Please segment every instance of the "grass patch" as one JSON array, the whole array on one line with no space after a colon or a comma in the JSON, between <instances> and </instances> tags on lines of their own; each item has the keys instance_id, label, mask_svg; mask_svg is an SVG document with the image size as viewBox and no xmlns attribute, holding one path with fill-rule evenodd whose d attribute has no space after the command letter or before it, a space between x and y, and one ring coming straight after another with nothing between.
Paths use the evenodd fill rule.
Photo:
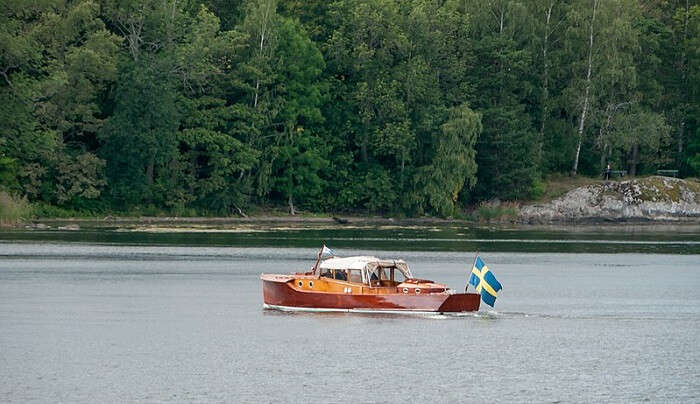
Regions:
<instances>
[{"instance_id":1,"label":"grass patch","mask_svg":"<svg viewBox=\"0 0 700 404\"><path fill-rule=\"evenodd\" d=\"M11 226L19 223L28 218L31 213L31 206L28 201L24 198L15 197L6 192L2 191L0 193L0 226Z\"/></svg>"},{"instance_id":2,"label":"grass patch","mask_svg":"<svg viewBox=\"0 0 700 404\"><path fill-rule=\"evenodd\" d=\"M553 174L546 177L541 183L537 184L537 190L534 194L533 202L547 202L553 200L562 196L573 189L589 185L603 183L604 181L598 178L587 177L578 175L574 177L563 174Z\"/></svg>"},{"instance_id":3,"label":"grass patch","mask_svg":"<svg viewBox=\"0 0 700 404\"><path fill-rule=\"evenodd\" d=\"M669 186L665 185L664 181L662 177L649 177L638 180L640 187L640 199L643 201L663 201L678 202L681 198L681 191L680 184L676 182L669 182Z\"/></svg>"},{"instance_id":4,"label":"grass patch","mask_svg":"<svg viewBox=\"0 0 700 404\"><path fill-rule=\"evenodd\" d=\"M493 203L484 202L480 204L472 214L472 220L491 222L495 221L500 222L514 222L519 216L520 211L518 206L515 202Z\"/></svg>"}]
</instances>

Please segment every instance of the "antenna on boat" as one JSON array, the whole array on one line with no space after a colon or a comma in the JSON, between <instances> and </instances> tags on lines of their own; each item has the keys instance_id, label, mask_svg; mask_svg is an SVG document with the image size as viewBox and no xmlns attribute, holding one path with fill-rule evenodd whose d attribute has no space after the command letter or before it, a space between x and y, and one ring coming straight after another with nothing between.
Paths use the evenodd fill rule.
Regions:
<instances>
[{"instance_id":1,"label":"antenna on boat","mask_svg":"<svg viewBox=\"0 0 700 404\"><path fill-rule=\"evenodd\" d=\"M469 283L469 279L477 260L479 254L478 250L476 250L474 259L472 267L468 269L467 277L466 281L465 292L466 294L468 289Z\"/></svg>"}]
</instances>

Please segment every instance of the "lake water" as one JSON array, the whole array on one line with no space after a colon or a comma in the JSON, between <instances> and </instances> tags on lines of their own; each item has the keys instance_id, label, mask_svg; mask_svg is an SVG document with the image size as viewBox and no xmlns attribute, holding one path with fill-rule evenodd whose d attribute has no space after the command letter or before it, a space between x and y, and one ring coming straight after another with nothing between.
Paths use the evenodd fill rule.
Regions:
<instances>
[{"instance_id":1,"label":"lake water","mask_svg":"<svg viewBox=\"0 0 700 404\"><path fill-rule=\"evenodd\" d=\"M587 228L578 230L420 229L280 229L263 232L167 233L90 230L76 232L18 231L0 234L0 402L392 402L425 400L433 402L700 402L700 233L690 226L672 230ZM454 289L463 289L476 249L503 285L494 310L482 305L482 311L461 316L407 316L264 312L259 274L309 269L323 240L341 255L369 254L407 259L416 276L445 282Z\"/></svg>"}]
</instances>

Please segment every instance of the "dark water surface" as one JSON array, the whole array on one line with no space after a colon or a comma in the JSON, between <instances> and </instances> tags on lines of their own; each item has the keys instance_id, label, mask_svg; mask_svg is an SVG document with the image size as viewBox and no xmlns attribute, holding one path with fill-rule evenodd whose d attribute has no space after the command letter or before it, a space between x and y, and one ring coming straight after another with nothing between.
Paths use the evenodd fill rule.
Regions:
<instances>
[{"instance_id":1,"label":"dark water surface","mask_svg":"<svg viewBox=\"0 0 700 404\"><path fill-rule=\"evenodd\" d=\"M391 251L443 251L544 252L591 253L649 253L700 254L700 224L670 225L582 225L564 227L550 226L499 227L452 225L429 226L371 225L347 226L316 224L282 226L270 223L226 226L192 226L184 228L164 228L154 225L131 228L112 228L83 226L81 231L63 231L54 229L38 230L0 231L0 241L66 242L147 245L267 247L298 247L317 248L322 242L337 248L360 248Z\"/></svg>"},{"instance_id":2,"label":"dark water surface","mask_svg":"<svg viewBox=\"0 0 700 404\"><path fill-rule=\"evenodd\" d=\"M448 249L429 237L417 237L408 229L407 242L390 238L378 248L368 241L330 242L339 255L371 254L406 259L417 276L445 282L453 288L462 289L474 251L457 247L474 245L504 286L494 309L457 317L433 316L379 316L348 314L294 314L263 311L259 273L298 271L312 266L316 250L295 243L333 239L334 234L273 231L274 245L252 239L225 247L204 239L225 240L226 235L204 234L172 241L173 234L139 234L129 239L96 241L81 232L41 238L32 232L1 233L0 247L0 402L159 402L163 401L268 402L390 402L427 400L433 402L700 402L700 262L697 233L680 231L656 238L648 234L550 235L539 240L616 240L621 253L611 254L607 243L587 242L584 251L568 252L579 243L541 242L530 234L495 235L506 242L456 240ZM551 252L530 252L533 245Z\"/></svg>"}]
</instances>

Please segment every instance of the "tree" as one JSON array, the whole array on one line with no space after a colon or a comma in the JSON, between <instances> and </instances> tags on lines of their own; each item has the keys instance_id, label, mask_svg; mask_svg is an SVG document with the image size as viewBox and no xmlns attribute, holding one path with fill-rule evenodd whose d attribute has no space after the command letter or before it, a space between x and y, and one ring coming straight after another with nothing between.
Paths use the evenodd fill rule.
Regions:
<instances>
[{"instance_id":1,"label":"tree","mask_svg":"<svg viewBox=\"0 0 700 404\"><path fill-rule=\"evenodd\" d=\"M154 186L157 180L165 180L169 174L170 164L176 160L177 147L176 134L180 121L180 114L177 108L177 94L172 79L164 73L168 69L156 62L157 56L148 57L142 54L139 61L133 61L124 65L116 92L114 113L108 122L102 135L101 155L107 160L107 173L110 183L111 198L120 206L160 202L163 195L156 194Z\"/></svg>"},{"instance_id":2,"label":"tree","mask_svg":"<svg viewBox=\"0 0 700 404\"><path fill-rule=\"evenodd\" d=\"M579 158L582 144L586 119L589 109L591 94L591 85L593 65L594 43L594 30L596 22L596 15L598 8L598 0L592 0L590 11L590 18L587 23L588 29L588 39L585 75L581 80L583 89L583 94L578 103L581 104L581 111L578 119L577 140L572 169L571 171L573 175L577 174L579 162Z\"/></svg>"},{"instance_id":3,"label":"tree","mask_svg":"<svg viewBox=\"0 0 700 404\"><path fill-rule=\"evenodd\" d=\"M586 54L585 58L574 64L578 72L565 92L569 102L569 116L575 117L577 138L572 174L578 172L582 146L592 148L586 151L588 160L585 170L590 174L599 173L603 166L614 156L620 165L628 163L630 174L636 174L641 155L650 156L658 152L667 139L668 131L664 116L654 111L660 107L652 101L660 97L659 83L655 80L658 62L654 58L654 37L639 12L639 6L635 0L613 3L595 1L591 4L579 3L580 8L573 7L569 17L573 24L568 31L570 50L579 49L571 54ZM648 128L637 127L634 122L648 124ZM593 163L596 153L599 157L600 164ZM640 154L640 146L650 149ZM648 54L641 53L642 48L647 48ZM645 80L639 80L640 73Z\"/></svg>"},{"instance_id":4,"label":"tree","mask_svg":"<svg viewBox=\"0 0 700 404\"><path fill-rule=\"evenodd\" d=\"M246 143L246 136L251 132L250 111L246 94L240 95L239 84L242 80L238 69L247 38L238 31L221 31L219 19L203 6L188 23L189 28L174 51L177 62L178 91L181 95L178 104L183 116L177 136L179 157L178 164L182 171L182 180L176 188L181 195L182 205L188 200L195 206L202 210L224 213L240 212L250 201L251 188L245 176L258 162L260 152Z\"/></svg>"},{"instance_id":5,"label":"tree","mask_svg":"<svg viewBox=\"0 0 700 404\"><path fill-rule=\"evenodd\" d=\"M95 158L96 136L104 121L102 98L106 89L116 80L116 67L119 38L109 32L99 16L99 4L87 0L63 4L38 4L27 7L21 2L10 2L0 15L0 73L5 81L0 86L0 102L5 106L0 113L0 125L4 141L0 146L0 153L12 159L16 171L12 178L22 177L22 191L32 198L60 204L77 203L77 199L93 199L100 195L99 189L104 183L101 170L103 162ZM69 167L83 167L74 170Z\"/></svg>"},{"instance_id":6,"label":"tree","mask_svg":"<svg viewBox=\"0 0 700 404\"><path fill-rule=\"evenodd\" d=\"M296 211L294 201L297 196L306 201L316 197L322 190L319 172L327 166L324 149L321 142L314 136L311 128L322 123L320 107L324 100L325 85L320 79L324 64L323 57L299 23L285 18L280 24L278 34L280 39L275 54L277 59L275 69L277 82L275 102L279 105L279 115L273 120L279 122L279 126L275 129L277 139L273 148L276 159L273 170L277 178L275 189L286 197L290 213L294 215Z\"/></svg>"},{"instance_id":7,"label":"tree","mask_svg":"<svg viewBox=\"0 0 700 404\"><path fill-rule=\"evenodd\" d=\"M698 174L700 173L697 169L698 151L697 146L699 142L697 138L700 125L700 65L700 5L690 5L690 1L686 0L679 5L673 18L673 29L679 49L675 65L677 69L678 95L677 113L679 121L677 125L677 160L682 172ZM687 142L691 147L684 147L686 134L690 134Z\"/></svg>"},{"instance_id":8,"label":"tree","mask_svg":"<svg viewBox=\"0 0 700 404\"><path fill-rule=\"evenodd\" d=\"M442 216L449 216L455 213L458 197L463 190L473 188L476 183L476 175L477 169L475 151L476 142L482 127L480 114L473 111L465 104L451 109L449 120L442 125L435 154L430 165L421 168L418 175L418 182L424 184L423 194L425 202L431 206L435 212Z\"/></svg>"},{"instance_id":9,"label":"tree","mask_svg":"<svg viewBox=\"0 0 700 404\"><path fill-rule=\"evenodd\" d=\"M0 188L35 200L80 210L131 209L146 205L176 213L243 213L251 204L285 206L294 214L298 209L452 215L464 204L490 198L521 199L534 195L541 175L560 172L595 175L607 161L634 174L655 172L659 168L679 168L683 176L699 174L700 7L687 0L407 0L261 1L91 0L32 2L7 0L0 12Z\"/></svg>"},{"instance_id":10,"label":"tree","mask_svg":"<svg viewBox=\"0 0 700 404\"><path fill-rule=\"evenodd\" d=\"M507 1L490 3L474 20L475 51L478 62L473 71L477 89L472 104L476 111L482 114L483 130L477 144L478 179L474 195L479 200L491 198L516 199L529 197L535 182L539 176L538 137L527 108L531 101L533 87L527 79L532 71L532 55L519 41L526 41L531 32L526 30L529 17L519 3Z\"/></svg>"}]
</instances>

